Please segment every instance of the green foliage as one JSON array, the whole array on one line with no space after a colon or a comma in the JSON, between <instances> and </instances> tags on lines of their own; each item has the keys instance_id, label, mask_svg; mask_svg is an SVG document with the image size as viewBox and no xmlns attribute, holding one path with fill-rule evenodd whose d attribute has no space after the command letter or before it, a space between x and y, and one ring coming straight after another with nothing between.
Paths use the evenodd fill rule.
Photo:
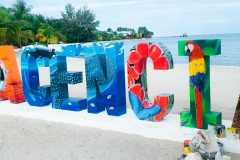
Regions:
<instances>
[{"instance_id":1,"label":"green foliage","mask_svg":"<svg viewBox=\"0 0 240 160\"><path fill-rule=\"evenodd\" d=\"M29 16L30 16L31 7L27 5L25 1L23 0L17 0L16 2L11 9L14 16L12 17L16 20L22 20L28 17Z\"/></svg>"},{"instance_id":2,"label":"green foliage","mask_svg":"<svg viewBox=\"0 0 240 160\"><path fill-rule=\"evenodd\" d=\"M8 22L12 19L12 15L10 13L9 9L2 7L0 7L0 23Z\"/></svg>"},{"instance_id":3,"label":"green foliage","mask_svg":"<svg viewBox=\"0 0 240 160\"><path fill-rule=\"evenodd\" d=\"M116 31L109 27L106 31L102 31L96 30L100 22L96 18L95 14L91 10L86 7L75 9L71 4L67 4L64 11L62 13L62 17L57 19L51 18L47 18L42 15L33 14L31 13L32 7L27 4L25 0L16 0L16 2L11 8L7 8L3 6L0 6L0 44L11 44L20 47L38 42L44 44L64 42L69 43L83 42L96 41L107 41L124 39L141 38L150 38L153 34L152 32L148 31L146 27L139 27L138 32L131 28L123 27L118 27Z\"/></svg>"},{"instance_id":4,"label":"green foliage","mask_svg":"<svg viewBox=\"0 0 240 160\"><path fill-rule=\"evenodd\" d=\"M151 38L152 37L154 33L150 31L145 27L139 27L138 30L138 34L139 38Z\"/></svg>"},{"instance_id":5,"label":"green foliage","mask_svg":"<svg viewBox=\"0 0 240 160\"><path fill-rule=\"evenodd\" d=\"M24 30L22 29L24 25L25 22L23 21L15 21L11 22L5 23L0 26L0 28L5 29L5 36L4 34L5 39L0 42L4 42L8 44L12 44L20 47L24 45L26 45L33 42L34 40L34 35L31 30Z\"/></svg>"},{"instance_id":6,"label":"green foliage","mask_svg":"<svg viewBox=\"0 0 240 160\"><path fill-rule=\"evenodd\" d=\"M67 4L65 8L65 12L62 13L63 29L64 30L66 31L66 36L69 42L83 42L92 41L96 39L96 35L93 33L97 30L96 28L98 27L99 23L100 22L95 19L95 16L88 8L84 7L77 10L70 4Z\"/></svg>"},{"instance_id":7,"label":"green foliage","mask_svg":"<svg viewBox=\"0 0 240 160\"><path fill-rule=\"evenodd\" d=\"M96 36L96 40L99 41L104 41L119 40L126 38L124 37L116 32L112 31L99 31L95 33Z\"/></svg>"},{"instance_id":8,"label":"green foliage","mask_svg":"<svg viewBox=\"0 0 240 160\"><path fill-rule=\"evenodd\" d=\"M53 27L47 24L42 24L38 30L37 33L36 38L39 42L48 44L49 43L56 43L58 41L57 38L56 33Z\"/></svg>"},{"instance_id":9,"label":"green foliage","mask_svg":"<svg viewBox=\"0 0 240 160\"><path fill-rule=\"evenodd\" d=\"M5 44L7 43L6 38L7 28L0 28L0 45Z\"/></svg>"},{"instance_id":10,"label":"green foliage","mask_svg":"<svg viewBox=\"0 0 240 160\"><path fill-rule=\"evenodd\" d=\"M135 32L135 30L131 28L123 27L118 27L117 30L118 32L125 31Z\"/></svg>"},{"instance_id":11,"label":"green foliage","mask_svg":"<svg viewBox=\"0 0 240 160\"><path fill-rule=\"evenodd\" d=\"M33 16L28 16L26 19L26 21L30 23L31 25L29 26L33 33L36 34L37 34L37 32L39 28L39 26L40 28L42 24L47 23L46 19L41 15L31 15Z\"/></svg>"}]
</instances>

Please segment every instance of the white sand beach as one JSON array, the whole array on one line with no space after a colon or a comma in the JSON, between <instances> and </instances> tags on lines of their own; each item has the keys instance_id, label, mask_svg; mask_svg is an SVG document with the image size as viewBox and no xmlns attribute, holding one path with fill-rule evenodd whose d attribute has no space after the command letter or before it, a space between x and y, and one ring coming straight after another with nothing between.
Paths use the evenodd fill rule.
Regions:
<instances>
[{"instance_id":1,"label":"white sand beach","mask_svg":"<svg viewBox=\"0 0 240 160\"><path fill-rule=\"evenodd\" d=\"M188 110L190 102L189 101L189 81L188 64L174 64L174 68L170 70L154 70L151 61L149 61L147 66L149 99L153 100L153 97L159 94L165 93L174 94L175 102L171 113L177 114L184 110ZM222 112L223 119L232 120L240 93L240 66L211 65L210 70L210 74L211 106L213 111ZM80 58L67 58L67 67L68 71L83 71L83 83L74 85L68 85L69 89L69 95L72 97L79 97L83 98L86 97L86 88L84 59ZM50 72L48 67L40 67L39 70L40 85L50 85ZM128 98L127 83L127 67L125 66L126 95L127 107L131 107L130 106ZM20 69L20 56L18 56L18 64Z\"/></svg>"},{"instance_id":2,"label":"white sand beach","mask_svg":"<svg viewBox=\"0 0 240 160\"><path fill-rule=\"evenodd\" d=\"M169 70L154 70L152 64L153 63L148 63L147 69L148 79L148 90L149 98L153 101L153 97L159 94L165 93L174 94L175 101L172 112L173 113L177 114L184 110L189 109L189 83L188 64L176 64L173 69ZM213 111L222 112L223 118L224 119L232 120L237 103L238 97L240 94L240 84L239 86L240 78L240 67L234 66L211 65L210 73L211 97L211 106ZM71 96L78 97L86 97L86 91L85 87L86 83L85 80L82 84L76 85L69 85L69 92ZM84 62L79 59L73 58L69 59L69 63L68 69L72 71L83 70L84 70ZM45 68L40 72L45 76L40 76L41 82L43 84L48 84L51 78L45 74L49 71ZM127 89L126 90L126 94L127 106L130 107ZM127 72L125 66L125 70L126 88L127 88ZM73 65L77 63L81 64L82 66Z\"/></svg>"},{"instance_id":3,"label":"white sand beach","mask_svg":"<svg viewBox=\"0 0 240 160\"><path fill-rule=\"evenodd\" d=\"M140 123L132 128L130 132L123 130L129 126L121 126L116 130L109 127L114 125L121 125L121 123L116 123L118 120L110 120L106 121L106 115L102 122L96 123L96 120L84 125L75 125L80 123L76 117L79 114L79 119L83 118L90 119L94 115L82 113L73 113L68 111L60 111L56 110L51 114L47 114L50 107L46 109L34 107L28 111L28 105L25 103L20 105L10 104L11 108L1 112L0 117L0 159L6 160L17 159L31 160L54 159L73 160L82 159L86 160L90 159L95 160L103 159L108 160L114 159L118 160L127 159L131 160L135 159L142 160L174 160L182 154L182 144L180 141L165 139L164 134L161 140L161 134L157 135L148 131L143 131L144 123ZM224 119L232 120L240 90L240 67L222 66L215 66L211 65L211 80L212 110L222 112ZM181 111L189 108L188 81L188 64L176 64L173 69L168 71L153 71L151 64L148 67L148 82L149 94L151 98L160 93L171 93L175 95L175 101L173 109L171 113L177 114ZM85 82L77 86L73 86L69 87L70 91L70 95L81 97L87 96L84 90ZM40 74L41 84L49 84L48 68L40 68ZM238 160L240 155L231 153L232 160ZM70 70L76 70L76 63L71 63L72 65L67 67ZM157 130L157 124L151 124L152 122L147 122L150 128L152 127ZM0 102L0 106L3 105L5 109L8 102ZM121 119L127 120L125 116L117 118L121 121ZM128 112L126 116L134 114L132 112ZM127 95L127 99L128 109L130 107ZM96 116L101 120L101 114ZM172 135L171 131L169 129L169 135ZM84 70L83 62L81 68ZM12 109L15 113L10 113ZM65 119L70 119L70 121L65 121ZM59 120L62 115L63 119ZM148 135L147 137L140 135ZM184 135L184 132L179 134Z\"/></svg>"},{"instance_id":4,"label":"white sand beach","mask_svg":"<svg viewBox=\"0 0 240 160\"><path fill-rule=\"evenodd\" d=\"M191 152L198 152L202 154L197 157L183 159L190 160L210 159L223 160L240 160L240 134L236 133L237 129L232 127L232 121L234 116L234 127L237 127L239 116L235 112L240 95L240 0L131 0L0 0L0 91L7 87L0 99L10 98L12 102L24 101L21 88L21 81L18 77L17 69L24 74L23 85L25 96L29 99L22 103L14 104L8 100L0 101L0 160L182 160L182 155ZM166 99L155 97L167 94L174 95L174 102L172 107L172 95L170 99L172 108L166 116L162 118L161 113L166 113L164 104ZM202 84L202 80L208 81L209 63L210 63L210 107L212 112L222 113L222 125L218 113L208 114L209 104L208 90L209 84ZM140 73L145 66L145 59L147 72L137 77L133 70L128 72L131 76L129 81L132 94L128 92L128 81L127 66ZM197 108L191 116L187 113L181 114L181 112L190 110L190 91ZM154 70L153 62L157 68L175 65L172 70ZM198 87L190 90L189 62L191 66L191 85ZM45 106L31 106L27 101L34 103L49 104ZM125 112L120 106L124 108L126 100L126 113L120 116L110 116L114 114L120 114ZM186 127L181 125L195 126L194 120L198 128L208 128L208 130ZM99 111L98 107L107 109L97 114L89 113ZM139 86L139 82L144 85L145 95ZM161 119L160 122L139 119ZM138 107L132 108L129 99ZM76 110L84 108L80 111L63 110L62 108ZM15 57L15 53L18 65L13 64ZM146 106L154 108L142 110ZM113 103L121 98L122 102ZM78 106L88 103L87 107ZM4 45L12 45L11 49ZM161 112L157 117L153 114ZM125 74L122 68L125 64ZM126 96L122 95L125 90ZM214 120L217 125L213 126ZM220 157L226 155L225 159ZM51 99L54 105L50 103Z\"/></svg>"},{"instance_id":5,"label":"white sand beach","mask_svg":"<svg viewBox=\"0 0 240 160\"><path fill-rule=\"evenodd\" d=\"M222 112L223 119L227 119L232 120L237 103L240 92L240 84L239 86L240 78L240 67L233 66L229 66L211 65L210 77L211 89L211 102L212 110L215 111ZM182 110L189 109L189 87L188 64L176 64L172 70L164 71L159 71L148 69L148 86L151 97L160 93L171 93L175 95L175 101L172 113L178 113ZM151 69L151 66L147 67Z\"/></svg>"}]
</instances>

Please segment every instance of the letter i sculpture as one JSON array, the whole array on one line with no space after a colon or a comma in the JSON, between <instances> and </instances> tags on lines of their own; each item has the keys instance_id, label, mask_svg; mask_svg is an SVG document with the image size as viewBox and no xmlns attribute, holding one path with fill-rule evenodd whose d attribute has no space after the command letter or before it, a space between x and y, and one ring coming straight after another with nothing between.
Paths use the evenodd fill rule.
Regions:
<instances>
[{"instance_id":1,"label":"letter i sculpture","mask_svg":"<svg viewBox=\"0 0 240 160\"><path fill-rule=\"evenodd\" d=\"M190 85L190 112L181 112L180 116L181 120L181 125L189 127L204 129L208 129L208 124L214 125L221 124L222 118L221 113L217 112L211 112L210 89L210 56L219 55L221 51L221 40L195 40L191 41L185 40L181 40L178 44L178 50L180 56L189 56L189 63Z\"/></svg>"}]
</instances>

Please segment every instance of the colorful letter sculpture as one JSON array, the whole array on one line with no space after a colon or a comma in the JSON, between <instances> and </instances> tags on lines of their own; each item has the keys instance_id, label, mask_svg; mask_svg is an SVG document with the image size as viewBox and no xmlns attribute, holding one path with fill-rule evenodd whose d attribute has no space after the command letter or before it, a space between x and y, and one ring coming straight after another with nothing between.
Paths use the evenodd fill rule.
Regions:
<instances>
[{"instance_id":1,"label":"colorful letter sculpture","mask_svg":"<svg viewBox=\"0 0 240 160\"><path fill-rule=\"evenodd\" d=\"M62 84L72 83L70 84L80 83L82 80L82 74L78 73L66 73L66 57L84 57L85 61L86 74L87 94L87 99L80 99L77 103L75 99L75 103L79 105L79 109L83 109L87 107L89 113L98 113L104 111L106 107L106 109L108 114L111 115L118 116L126 113L125 83L124 70L124 54L122 48L123 43L118 42L114 42L110 43L99 43L77 44L72 44L64 46L62 48L58 53L57 51L57 56L53 60L53 65L51 65L51 76L52 94L54 99L66 98L67 92L66 86L62 85ZM69 109L69 106L68 106L70 99L66 99L65 102L61 100L60 108ZM63 80L65 76L66 80ZM58 102L56 106L59 106ZM61 83L61 86L58 85ZM70 104L72 104L72 100Z\"/></svg>"},{"instance_id":2,"label":"colorful letter sculpture","mask_svg":"<svg viewBox=\"0 0 240 160\"><path fill-rule=\"evenodd\" d=\"M189 41L183 40L178 42L178 50L180 56L189 56L189 62L190 84L190 112L181 112L180 116L181 118L181 125L189 127L197 128L206 129L208 128L208 124L214 125L221 124L222 118L221 113L215 112L211 112L210 89L210 56L217 55L221 53L221 40L197 40Z\"/></svg>"},{"instance_id":3,"label":"colorful letter sculpture","mask_svg":"<svg viewBox=\"0 0 240 160\"><path fill-rule=\"evenodd\" d=\"M49 48L41 46L30 46L23 49L22 56L22 74L24 93L29 104L35 106L42 106L47 105L52 102L53 108L79 111L88 108L88 112L93 113L98 113L103 111L106 109L108 114L111 115L118 116L126 113L125 79L124 74L124 53L122 48L123 44L122 42L113 42L109 43L96 43L60 45L56 45L54 49L50 50ZM66 60L67 57L82 57L85 59L87 94L87 98L73 98L69 97L68 88L68 84L75 84L83 82L82 72L68 72ZM39 79L38 67L50 67L50 80L51 86L40 86Z\"/></svg>"},{"instance_id":4,"label":"colorful letter sculpture","mask_svg":"<svg viewBox=\"0 0 240 160\"><path fill-rule=\"evenodd\" d=\"M148 57L153 61L154 69L159 70L167 70L173 68L173 63L171 53L165 47L154 44L143 43L139 43L130 53L127 63L128 75L128 82L129 98L132 108L136 115L140 120L146 120L159 121L165 117L169 112L172 108L174 101L174 95L159 95L154 98L154 102L152 103L148 100L147 79L146 67Z\"/></svg>"},{"instance_id":5,"label":"colorful letter sculpture","mask_svg":"<svg viewBox=\"0 0 240 160\"><path fill-rule=\"evenodd\" d=\"M67 72L67 69L66 56L63 56L60 54L52 58L50 67L51 75L51 86L52 100L52 104L53 108L70 110L79 111L87 108L87 101L86 99L76 98L69 98L68 91L68 84L74 84L81 83L82 81L82 72Z\"/></svg>"},{"instance_id":6,"label":"colorful letter sculpture","mask_svg":"<svg viewBox=\"0 0 240 160\"><path fill-rule=\"evenodd\" d=\"M234 116L232 126L234 128L236 128L240 130L240 96L239 96L237 105Z\"/></svg>"},{"instance_id":7,"label":"colorful letter sculpture","mask_svg":"<svg viewBox=\"0 0 240 160\"><path fill-rule=\"evenodd\" d=\"M50 59L56 54L52 51L48 51L50 50L46 47L40 46L30 46L23 49L21 59L21 71L22 75L23 85L24 94L29 104L33 106L42 106L47 105L51 103L51 95L50 86L40 86L39 78L38 67L49 67Z\"/></svg>"},{"instance_id":8,"label":"colorful letter sculpture","mask_svg":"<svg viewBox=\"0 0 240 160\"><path fill-rule=\"evenodd\" d=\"M15 49L11 46L0 46L0 82L1 86L0 91L0 100L5 100L9 99L12 103L20 103L25 101L22 88L22 83L19 72L17 63L16 56L14 50Z\"/></svg>"},{"instance_id":9,"label":"colorful letter sculpture","mask_svg":"<svg viewBox=\"0 0 240 160\"><path fill-rule=\"evenodd\" d=\"M105 45L93 44L92 49L95 49L95 54L91 55L92 51L89 47L86 47L84 51L86 53L85 58L86 56L86 73L87 83L88 105L88 113L98 113L106 109L108 114L115 116L119 116L126 113L126 105L125 82L124 59L124 53L122 48L123 44L122 42L116 42L114 43L110 43Z\"/></svg>"}]
</instances>

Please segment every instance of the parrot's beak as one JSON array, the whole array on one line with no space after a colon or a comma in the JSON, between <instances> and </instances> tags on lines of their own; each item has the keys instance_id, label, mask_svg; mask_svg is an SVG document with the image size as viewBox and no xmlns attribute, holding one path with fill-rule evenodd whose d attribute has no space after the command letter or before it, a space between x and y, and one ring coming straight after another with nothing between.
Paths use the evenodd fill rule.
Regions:
<instances>
[{"instance_id":1,"label":"parrot's beak","mask_svg":"<svg viewBox=\"0 0 240 160\"><path fill-rule=\"evenodd\" d=\"M189 47L186 51L186 54L189 55L190 55L190 51Z\"/></svg>"}]
</instances>

